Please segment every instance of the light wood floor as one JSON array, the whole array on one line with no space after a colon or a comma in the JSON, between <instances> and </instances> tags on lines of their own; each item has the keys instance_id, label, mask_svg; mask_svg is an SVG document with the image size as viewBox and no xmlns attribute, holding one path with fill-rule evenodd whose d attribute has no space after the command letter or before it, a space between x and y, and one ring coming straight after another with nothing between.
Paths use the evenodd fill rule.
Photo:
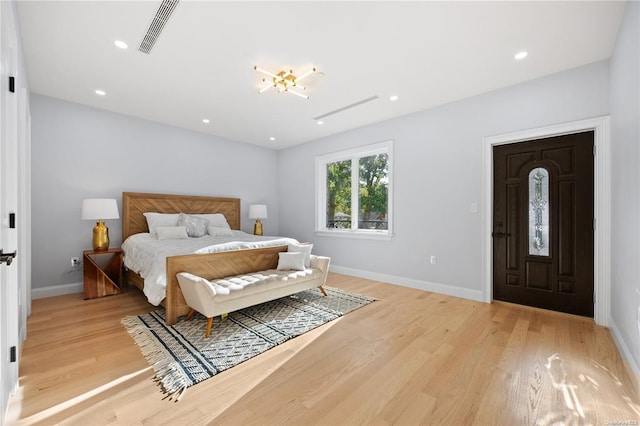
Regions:
<instances>
[{"instance_id":1,"label":"light wood floor","mask_svg":"<svg viewBox=\"0 0 640 426\"><path fill-rule=\"evenodd\" d=\"M501 303L485 304L331 273L328 284L379 298L376 302L273 349L187 390L180 403L166 401L152 378L153 372L119 321L123 316L152 310L135 288L126 294L85 301L80 294L35 300L28 324L28 337L22 354L19 393L10 401L10 424L140 425L261 424L359 424L516 425L587 424L602 425L616 421L640 421L640 408L624 366L607 329L594 325L592 320Z\"/></svg>"}]
</instances>

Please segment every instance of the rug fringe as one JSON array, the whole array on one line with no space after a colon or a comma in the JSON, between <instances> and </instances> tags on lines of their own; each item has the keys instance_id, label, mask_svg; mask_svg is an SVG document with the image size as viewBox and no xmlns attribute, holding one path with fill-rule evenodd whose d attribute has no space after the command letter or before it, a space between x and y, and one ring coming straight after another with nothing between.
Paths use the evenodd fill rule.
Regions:
<instances>
[{"instance_id":1,"label":"rug fringe","mask_svg":"<svg viewBox=\"0 0 640 426\"><path fill-rule=\"evenodd\" d=\"M122 319L121 322L139 347L142 353L154 370L155 374L154 380L159 383L163 391L169 399L178 402L186 390L192 383L182 370L177 362L176 362L155 337L148 327L136 316L129 316Z\"/></svg>"}]
</instances>

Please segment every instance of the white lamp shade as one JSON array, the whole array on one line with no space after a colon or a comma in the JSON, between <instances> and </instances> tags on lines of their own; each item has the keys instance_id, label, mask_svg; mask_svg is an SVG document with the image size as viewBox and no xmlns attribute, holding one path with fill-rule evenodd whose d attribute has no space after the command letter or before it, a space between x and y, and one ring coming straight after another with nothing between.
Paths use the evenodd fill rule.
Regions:
<instances>
[{"instance_id":1,"label":"white lamp shade","mask_svg":"<svg viewBox=\"0 0 640 426\"><path fill-rule=\"evenodd\" d=\"M249 218L252 219L264 219L268 217L267 212L267 206L262 204L258 204L254 205L250 205L249 210Z\"/></svg>"},{"instance_id":2,"label":"white lamp shade","mask_svg":"<svg viewBox=\"0 0 640 426\"><path fill-rule=\"evenodd\" d=\"M119 215L117 203L116 199L84 199L82 205L82 219L87 220L119 219Z\"/></svg>"}]
</instances>

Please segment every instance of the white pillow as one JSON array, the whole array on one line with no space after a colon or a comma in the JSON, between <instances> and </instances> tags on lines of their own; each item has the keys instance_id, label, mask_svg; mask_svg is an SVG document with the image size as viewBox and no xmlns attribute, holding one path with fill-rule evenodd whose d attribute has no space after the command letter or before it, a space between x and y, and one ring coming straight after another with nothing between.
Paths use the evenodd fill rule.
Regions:
<instances>
[{"instance_id":1,"label":"white pillow","mask_svg":"<svg viewBox=\"0 0 640 426\"><path fill-rule=\"evenodd\" d=\"M223 227L231 229L224 215L220 213L216 213L214 214L191 214L194 216L204 219L208 220L208 226Z\"/></svg>"},{"instance_id":2,"label":"white pillow","mask_svg":"<svg viewBox=\"0 0 640 426\"><path fill-rule=\"evenodd\" d=\"M186 230L186 226L156 226L155 229L158 239L158 240L175 239L184 239L189 238Z\"/></svg>"},{"instance_id":3,"label":"white pillow","mask_svg":"<svg viewBox=\"0 0 640 426\"><path fill-rule=\"evenodd\" d=\"M156 231L155 228L159 226L177 226L178 222L179 214L177 213L173 214L169 214L149 212L143 213L147 221L148 228L150 233L156 235Z\"/></svg>"},{"instance_id":4,"label":"white pillow","mask_svg":"<svg viewBox=\"0 0 640 426\"><path fill-rule=\"evenodd\" d=\"M313 246L313 244L300 244L290 243L292 244L288 244L288 252L300 252L305 254L304 266L308 268L310 265L310 257Z\"/></svg>"},{"instance_id":5,"label":"white pillow","mask_svg":"<svg viewBox=\"0 0 640 426\"><path fill-rule=\"evenodd\" d=\"M305 257L305 253L299 252L290 253L288 252L280 252L279 255L279 262L278 260L277 270L305 270L304 261Z\"/></svg>"},{"instance_id":6,"label":"white pillow","mask_svg":"<svg viewBox=\"0 0 640 426\"><path fill-rule=\"evenodd\" d=\"M231 229L227 227L209 226L207 226L207 233L212 236L217 237L229 236L233 236L233 233Z\"/></svg>"}]
</instances>

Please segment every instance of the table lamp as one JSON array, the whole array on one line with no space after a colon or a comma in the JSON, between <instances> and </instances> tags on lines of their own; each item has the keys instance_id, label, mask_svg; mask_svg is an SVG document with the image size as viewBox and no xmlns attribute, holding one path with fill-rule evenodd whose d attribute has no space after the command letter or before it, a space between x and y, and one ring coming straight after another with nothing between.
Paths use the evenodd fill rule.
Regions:
<instances>
[{"instance_id":1,"label":"table lamp","mask_svg":"<svg viewBox=\"0 0 640 426\"><path fill-rule=\"evenodd\" d=\"M261 219L265 219L268 217L267 212L267 206L262 204L258 204L254 205L250 205L249 212L249 219L256 219L254 227L254 235L263 235Z\"/></svg>"},{"instance_id":2,"label":"table lamp","mask_svg":"<svg viewBox=\"0 0 640 426\"><path fill-rule=\"evenodd\" d=\"M93 236L92 243L94 251L106 251L109 247L108 227L102 222L107 219L118 219L119 217L117 202L115 199L84 199L82 205L82 220L97 220L96 226L93 229Z\"/></svg>"}]
</instances>

